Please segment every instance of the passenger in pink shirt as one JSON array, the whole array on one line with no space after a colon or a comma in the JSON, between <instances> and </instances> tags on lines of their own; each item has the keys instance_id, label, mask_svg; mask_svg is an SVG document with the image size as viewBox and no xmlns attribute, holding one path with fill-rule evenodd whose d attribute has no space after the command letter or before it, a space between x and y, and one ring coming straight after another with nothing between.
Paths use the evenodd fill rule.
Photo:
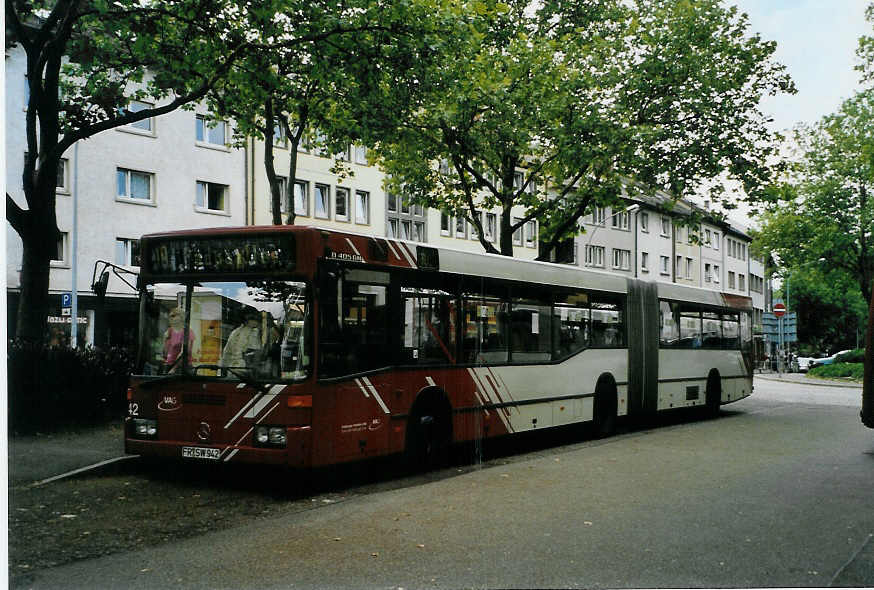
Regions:
<instances>
[{"instance_id":1,"label":"passenger in pink shirt","mask_svg":"<svg viewBox=\"0 0 874 590\"><path fill-rule=\"evenodd\" d=\"M181 358L184 329L183 311L179 308L175 308L169 312L169 326L164 335L164 361L166 372L171 373L177 371L179 367ZM192 351L194 344L194 334L189 330L189 344L188 351L189 361L191 361Z\"/></svg>"}]
</instances>

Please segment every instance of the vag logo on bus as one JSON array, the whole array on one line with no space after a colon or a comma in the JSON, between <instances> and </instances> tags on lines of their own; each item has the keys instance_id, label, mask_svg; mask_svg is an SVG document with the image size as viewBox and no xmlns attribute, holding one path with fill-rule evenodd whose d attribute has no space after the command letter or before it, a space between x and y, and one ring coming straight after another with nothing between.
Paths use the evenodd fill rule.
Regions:
<instances>
[{"instance_id":1,"label":"vag logo on bus","mask_svg":"<svg viewBox=\"0 0 874 590\"><path fill-rule=\"evenodd\" d=\"M178 400L178 397L174 395L164 395L161 400L158 404L158 409L162 411L175 411L180 409L181 405Z\"/></svg>"}]
</instances>

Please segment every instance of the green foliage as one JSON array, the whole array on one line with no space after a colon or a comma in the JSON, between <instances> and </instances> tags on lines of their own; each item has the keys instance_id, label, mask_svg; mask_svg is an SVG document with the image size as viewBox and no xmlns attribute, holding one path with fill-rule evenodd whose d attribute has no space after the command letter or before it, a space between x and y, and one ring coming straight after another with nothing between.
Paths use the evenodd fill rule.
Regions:
<instances>
[{"instance_id":1,"label":"green foliage","mask_svg":"<svg viewBox=\"0 0 874 590\"><path fill-rule=\"evenodd\" d=\"M861 293L866 302L871 298L871 282L874 277L874 203L870 197L874 184L874 89L860 92L844 102L836 113L827 116L814 126L797 128L795 140L799 147L798 160L785 180L780 199L763 218L763 227L757 238L757 248L774 253L788 272L802 268L819 268L823 278L834 282L836 276L842 275L854 283L853 290Z\"/></svg>"},{"instance_id":2,"label":"green foliage","mask_svg":"<svg viewBox=\"0 0 874 590\"><path fill-rule=\"evenodd\" d=\"M512 254L511 235L529 219L539 218L548 250L579 230L578 218L593 207L617 204L629 179L635 179L645 191L663 190L679 199L708 185L712 200L727 199L726 187L716 179L732 176L754 195L773 171L764 163L773 152L773 141L756 106L762 94L795 90L783 67L771 60L775 46L747 33L747 18L713 0L599 1L582 3L558 0L534 5L522 0L504 3L478 2L452 26L450 41L432 45L437 58L384 72L385 80L367 102L400 108L383 124L374 126L380 165L390 174L389 189L426 205L463 215L481 231L478 210L501 208L501 253ZM513 176L519 168L525 171L520 181Z\"/></svg>"},{"instance_id":3,"label":"green foliage","mask_svg":"<svg viewBox=\"0 0 874 590\"><path fill-rule=\"evenodd\" d=\"M121 417L125 408L127 384L133 360L124 349L114 348L107 350L36 346L31 344L11 342L7 350L8 419L10 431L17 433L43 432L96 423Z\"/></svg>"},{"instance_id":4,"label":"green foliage","mask_svg":"<svg viewBox=\"0 0 874 590\"><path fill-rule=\"evenodd\" d=\"M816 367L810 370L807 374L814 377L829 378L837 378L855 381L860 381L863 379L864 367L862 363L856 363L842 362Z\"/></svg>"},{"instance_id":5,"label":"green foliage","mask_svg":"<svg viewBox=\"0 0 874 590\"><path fill-rule=\"evenodd\" d=\"M836 363L863 363L865 350L864 348L858 348L846 353L840 355L836 357Z\"/></svg>"},{"instance_id":6,"label":"green foliage","mask_svg":"<svg viewBox=\"0 0 874 590\"><path fill-rule=\"evenodd\" d=\"M857 328L863 336L867 315L867 306L855 280L844 271L829 268L826 263L787 270L784 274L783 281L777 296L789 302L790 311L795 311L798 316L797 328L799 341L815 351L848 349L857 345Z\"/></svg>"}]
</instances>

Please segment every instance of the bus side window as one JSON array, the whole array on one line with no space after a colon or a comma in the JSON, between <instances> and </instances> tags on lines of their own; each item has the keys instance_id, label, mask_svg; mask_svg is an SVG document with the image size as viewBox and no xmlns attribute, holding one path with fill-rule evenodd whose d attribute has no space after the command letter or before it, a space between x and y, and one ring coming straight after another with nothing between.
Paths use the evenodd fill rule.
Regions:
<instances>
[{"instance_id":1,"label":"bus side window","mask_svg":"<svg viewBox=\"0 0 874 590\"><path fill-rule=\"evenodd\" d=\"M619 299L600 296L593 296L591 317L592 325L592 346L608 348L625 346L624 310Z\"/></svg>"},{"instance_id":2,"label":"bus side window","mask_svg":"<svg viewBox=\"0 0 874 590\"><path fill-rule=\"evenodd\" d=\"M588 293L581 292L561 293L556 295L553 311L553 359L558 360L567 357L588 347L590 332L590 314Z\"/></svg>"},{"instance_id":3,"label":"bus side window","mask_svg":"<svg viewBox=\"0 0 874 590\"><path fill-rule=\"evenodd\" d=\"M463 296L464 316L465 320L464 329L464 353L466 362L478 364L499 364L508 362L508 315L509 301L468 293Z\"/></svg>"},{"instance_id":4,"label":"bus side window","mask_svg":"<svg viewBox=\"0 0 874 590\"><path fill-rule=\"evenodd\" d=\"M659 301L660 313L660 346L663 348L679 347L679 324L679 307L676 303L672 303L662 300Z\"/></svg>"},{"instance_id":5,"label":"bus side window","mask_svg":"<svg viewBox=\"0 0 874 590\"><path fill-rule=\"evenodd\" d=\"M451 294L441 291L424 289L402 288L403 311L402 362L406 364L455 364L456 346L456 319L455 300Z\"/></svg>"},{"instance_id":6,"label":"bus side window","mask_svg":"<svg viewBox=\"0 0 874 590\"><path fill-rule=\"evenodd\" d=\"M680 329L680 347L685 348L701 348L702 344L702 333L701 312L688 306L681 306Z\"/></svg>"}]
</instances>

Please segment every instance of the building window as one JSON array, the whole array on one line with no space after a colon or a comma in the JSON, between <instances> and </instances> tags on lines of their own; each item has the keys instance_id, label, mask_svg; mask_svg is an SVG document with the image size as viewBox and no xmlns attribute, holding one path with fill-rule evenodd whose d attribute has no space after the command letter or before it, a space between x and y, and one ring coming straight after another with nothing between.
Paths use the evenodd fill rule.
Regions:
<instances>
[{"instance_id":1,"label":"building window","mask_svg":"<svg viewBox=\"0 0 874 590\"><path fill-rule=\"evenodd\" d=\"M626 211L621 211L613 214L611 222L614 229L629 230L629 213Z\"/></svg>"},{"instance_id":2,"label":"building window","mask_svg":"<svg viewBox=\"0 0 874 590\"><path fill-rule=\"evenodd\" d=\"M213 212L227 212L228 201L227 196L228 186L211 182L197 181L197 188L196 205L198 209Z\"/></svg>"},{"instance_id":3,"label":"building window","mask_svg":"<svg viewBox=\"0 0 874 590\"><path fill-rule=\"evenodd\" d=\"M605 248L602 246L598 246L586 245L585 250L585 266L604 267L604 262Z\"/></svg>"},{"instance_id":4,"label":"building window","mask_svg":"<svg viewBox=\"0 0 874 590\"><path fill-rule=\"evenodd\" d=\"M735 274L733 271L729 271L728 274L728 286L731 290L735 288Z\"/></svg>"},{"instance_id":5,"label":"building window","mask_svg":"<svg viewBox=\"0 0 874 590\"><path fill-rule=\"evenodd\" d=\"M445 212L441 212L441 219L440 232L442 236L450 236L451 216Z\"/></svg>"},{"instance_id":6,"label":"building window","mask_svg":"<svg viewBox=\"0 0 874 590\"><path fill-rule=\"evenodd\" d=\"M741 244L741 259L745 261L746 259L746 244Z\"/></svg>"},{"instance_id":7,"label":"building window","mask_svg":"<svg viewBox=\"0 0 874 590\"><path fill-rule=\"evenodd\" d=\"M704 278L705 282L711 282L711 266L709 263L705 263L705 269Z\"/></svg>"},{"instance_id":8,"label":"building window","mask_svg":"<svg viewBox=\"0 0 874 590\"><path fill-rule=\"evenodd\" d=\"M349 215L348 211L349 207L349 189L341 187L335 187L335 219L338 221L349 221Z\"/></svg>"},{"instance_id":9,"label":"building window","mask_svg":"<svg viewBox=\"0 0 874 590\"><path fill-rule=\"evenodd\" d=\"M690 279L694 278L694 274L693 265L694 261L690 258L686 258L686 276L689 280Z\"/></svg>"},{"instance_id":10,"label":"building window","mask_svg":"<svg viewBox=\"0 0 874 590\"><path fill-rule=\"evenodd\" d=\"M485 228L484 226L485 239L490 242L495 242L497 223L497 215L494 213L486 213L485 218Z\"/></svg>"},{"instance_id":11,"label":"building window","mask_svg":"<svg viewBox=\"0 0 874 590\"><path fill-rule=\"evenodd\" d=\"M354 159L355 163L363 165L368 165L367 154L367 148L364 146L356 145L353 147L354 155Z\"/></svg>"},{"instance_id":12,"label":"building window","mask_svg":"<svg viewBox=\"0 0 874 590\"><path fill-rule=\"evenodd\" d=\"M150 134L154 132L153 119L154 118L151 117L129 124L124 127L127 129L136 129ZM126 110L131 113L135 113L153 108L153 104L145 102L133 100L128 105Z\"/></svg>"},{"instance_id":13,"label":"building window","mask_svg":"<svg viewBox=\"0 0 874 590\"><path fill-rule=\"evenodd\" d=\"M712 245L715 250L719 250L720 248L720 234L714 232Z\"/></svg>"},{"instance_id":14,"label":"building window","mask_svg":"<svg viewBox=\"0 0 874 590\"><path fill-rule=\"evenodd\" d=\"M63 158L58 161L57 182L57 192L69 193L70 187L68 178L69 174L68 171L69 167L67 158Z\"/></svg>"},{"instance_id":15,"label":"building window","mask_svg":"<svg viewBox=\"0 0 874 590\"><path fill-rule=\"evenodd\" d=\"M705 245L710 246L712 240L711 236L711 232L709 229L705 229Z\"/></svg>"},{"instance_id":16,"label":"building window","mask_svg":"<svg viewBox=\"0 0 874 590\"><path fill-rule=\"evenodd\" d=\"M413 215L419 217L423 217L424 215L424 206L420 204L414 204L413 207Z\"/></svg>"},{"instance_id":17,"label":"building window","mask_svg":"<svg viewBox=\"0 0 874 590\"><path fill-rule=\"evenodd\" d=\"M400 239L406 240L410 240L411 230L411 222L407 220L400 221Z\"/></svg>"},{"instance_id":18,"label":"building window","mask_svg":"<svg viewBox=\"0 0 874 590\"><path fill-rule=\"evenodd\" d=\"M746 291L745 280L745 275L743 274L738 274L738 289L745 292Z\"/></svg>"},{"instance_id":19,"label":"building window","mask_svg":"<svg viewBox=\"0 0 874 590\"><path fill-rule=\"evenodd\" d=\"M598 207L593 210L592 215L592 224L597 225L605 225L606 221L606 209L602 207Z\"/></svg>"},{"instance_id":20,"label":"building window","mask_svg":"<svg viewBox=\"0 0 874 590\"><path fill-rule=\"evenodd\" d=\"M226 123L223 121L213 121L204 115L196 115L196 142L201 143L225 147L226 143Z\"/></svg>"},{"instance_id":21,"label":"building window","mask_svg":"<svg viewBox=\"0 0 874 590\"><path fill-rule=\"evenodd\" d=\"M66 232L60 232L60 235L57 241L54 254L51 260L51 264L55 266L66 266L69 262L69 258L68 254L69 250L68 245L68 240L69 234Z\"/></svg>"},{"instance_id":22,"label":"building window","mask_svg":"<svg viewBox=\"0 0 874 590\"><path fill-rule=\"evenodd\" d=\"M675 271L675 276L678 278L682 278L682 265L683 257L681 256L677 256L676 258Z\"/></svg>"},{"instance_id":23,"label":"building window","mask_svg":"<svg viewBox=\"0 0 874 590\"><path fill-rule=\"evenodd\" d=\"M315 184L314 201L314 217L324 219L330 219L330 188L328 185L320 184Z\"/></svg>"},{"instance_id":24,"label":"building window","mask_svg":"<svg viewBox=\"0 0 874 590\"><path fill-rule=\"evenodd\" d=\"M273 136L272 140L275 147L284 148L288 148L288 140L285 129L284 125L277 123L274 127Z\"/></svg>"},{"instance_id":25,"label":"building window","mask_svg":"<svg viewBox=\"0 0 874 590\"><path fill-rule=\"evenodd\" d=\"M613 268L621 270L630 270L630 250L619 249L613 248Z\"/></svg>"},{"instance_id":26,"label":"building window","mask_svg":"<svg viewBox=\"0 0 874 590\"><path fill-rule=\"evenodd\" d=\"M521 246L523 241L523 228L520 225L513 233L512 240L512 244ZM515 227L521 220L521 219L513 216L512 223Z\"/></svg>"},{"instance_id":27,"label":"building window","mask_svg":"<svg viewBox=\"0 0 874 590\"><path fill-rule=\"evenodd\" d=\"M140 266L139 239L120 238L116 238L116 258L115 263L122 266Z\"/></svg>"},{"instance_id":28,"label":"building window","mask_svg":"<svg viewBox=\"0 0 874 590\"><path fill-rule=\"evenodd\" d=\"M670 261L668 256L660 256L660 274L665 275L669 275L670 271L669 267Z\"/></svg>"},{"instance_id":29,"label":"building window","mask_svg":"<svg viewBox=\"0 0 874 590\"><path fill-rule=\"evenodd\" d=\"M294 211L295 215L309 216L308 191L309 183L306 181L296 181L294 188Z\"/></svg>"},{"instance_id":30,"label":"building window","mask_svg":"<svg viewBox=\"0 0 874 590\"><path fill-rule=\"evenodd\" d=\"M531 248L535 248L537 244L537 229L536 220L530 220L525 225L525 245Z\"/></svg>"},{"instance_id":31,"label":"building window","mask_svg":"<svg viewBox=\"0 0 874 590\"><path fill-rule=\"evenodd\" d=\"M670 218L662 216L661 219L661 236L666 237L670 237L671 229L671 223Z\"/></svg>"},{"instance_id":32,"label":"building window","mask_svg":"<svg viewBox=\"0 0 874 590\"><path fill-rule=\"evenodd\" d=\"M391 213L396 213L398 209L397 204L398 200L397 196L393 193L387 193L387 211Z\"/></svg>"},{"instance_id":33,"label":"building window","mask_svg":"<svg viewBox=\"0 0 874 590\"><path fill-rule=\"evenodd\" d=\"M117 168L117 197L121 199L147 203L153 202L153 174L121 168Z\"/></svg>"},{"instance_id":34,"label":"building window","mask_svg":"<svg viewBox=\"0 0 874 590\"><path fill-rule=\"evenodd\" d=\"M398 238L398 231L399 219L389 219L387 227L387 237L392 238Z\"/></svg>"},{"instance_id":35,"label":"building window","mask_svg":"<svg viewBox=\"0 0 874 590\"><path fill-rule=\"evenodd\" d=\"M719 265L714 265L713 268L713 281L716 283L720 283L720 269Z\"/></svg>"},{"instance_id":36,"label":"building window","mask_svg":"<svg viewBox=\"0 0 874 590\"><path fill-rule=\"evenodd\" d=\"M641 212L639 216L640 227L642 232L648 232L648 212Z\"/></svg>"},{"instance_id":37,"label":"building window","mask_svg":"<svg viewBox=\"0 0 874 590\"><path fill-rule=\"evenodd\" d=\"M414 240L421 242L426 242L425 224L422 222L413 222L413 232Z\"/></svg>"},{"instance_id":38,"label":"building window","mask_svg":"<svg viewBox=\"0 0 874 590\"><path fill-rule=\"evenodd\" d=\"M466 220L460 216L455 217L455 238L466 238Z\"/></svg>"},{"instance_id":39,"label":"building window","mask_svg":"<svg viewBox=\"0 0 874 590\"><path fill-rule=\"evenodd\" d=\"M361 224L369 224L370 222L369 210L370 204L369 192L358 190L356 192L356 208L355 213L356 219L356 223Z\"/></svg>"},{"instance_id":40,"label":"building window","mask_svg":"<svg viewBox=\"0 0 874 590\"><path fill-rule=\"evenodd\" d=\"M642 273L643 272L649 272L648 257L648 253L646 252L641 252L641 260L640 264Z\"/></svg>"},{"instance_id":41,"label":"building window","mask_svg":"<svg viewBox=\"0 0 874 590\"><path fill-rule=\"evenodd\" d=\"M401 202L401 213L406 214L410 214L410 204L408 199L406 196L402 196L400 200Z\"/></svg>"}]
</instances>

